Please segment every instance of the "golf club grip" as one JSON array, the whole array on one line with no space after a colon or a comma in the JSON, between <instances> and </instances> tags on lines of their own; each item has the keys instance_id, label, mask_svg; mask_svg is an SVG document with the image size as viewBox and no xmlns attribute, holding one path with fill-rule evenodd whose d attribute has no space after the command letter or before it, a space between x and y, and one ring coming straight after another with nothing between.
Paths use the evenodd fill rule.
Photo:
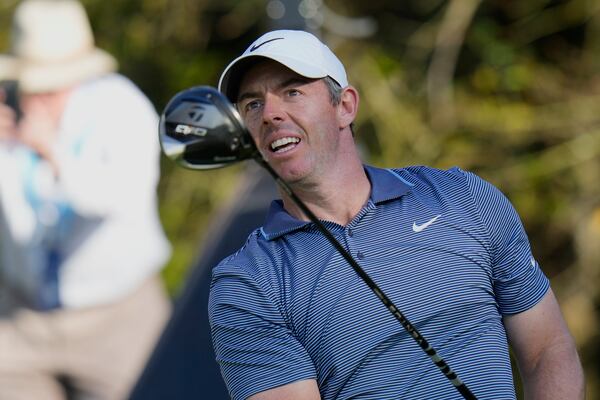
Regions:
<instances>
[{"instance_id":1,"label":"golf club grip","mask_svg":"<svg viewBox=\"0 0 600 400\"><path fill-rule=\"evenodd\" d=\"M438 354L437 352L419 332L393 303L389 298L360 266L342 245L337 241L333 235L318 219L312 212L292 190L286 182L282 179L277 174L265 160L260 157L255 160L268 171L279 185L301 209L304 213L318 228L336 249L346 260L360 277L375 294L384 305L388 309L446 377L458 391L466 400L477 400L475 396L466 385L442 358Z\"/></svg>"}]
</instances>

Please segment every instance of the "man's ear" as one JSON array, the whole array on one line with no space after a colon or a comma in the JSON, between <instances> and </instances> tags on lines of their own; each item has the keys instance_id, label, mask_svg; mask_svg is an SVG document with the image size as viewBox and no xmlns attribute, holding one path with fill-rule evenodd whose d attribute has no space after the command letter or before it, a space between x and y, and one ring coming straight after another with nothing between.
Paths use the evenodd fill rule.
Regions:
<instances>
[{"instance_id":1,"label":"man's ear","mask_svg":"<svg viewBox=\"0 0 600 400\"><path fill-rule=\"evenodd\" d=\"M342 130L349 126L353 122L356 117L359 101L359 95L357 90L352 86L348 86L341 92L340 102L337 107L338 111L339 126L340 130Z\"/></svg>"}]
</instances>

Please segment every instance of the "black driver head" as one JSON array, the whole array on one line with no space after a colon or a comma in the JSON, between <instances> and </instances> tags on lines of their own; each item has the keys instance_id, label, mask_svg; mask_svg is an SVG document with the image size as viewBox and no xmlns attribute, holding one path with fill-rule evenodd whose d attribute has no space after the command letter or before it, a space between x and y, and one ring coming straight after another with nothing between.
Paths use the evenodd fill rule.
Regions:
<instances>
[{"instance_id":1,"label":"black driver head","mask_svg":"<svg viewBox=\"0 0 600 400\"><path fill-rule=\"evenodd\" d=\"M160 117L159 130L159 137L163 152L171 159L183 166L192 169L210 169L222 167L243 160L258 157L258 152L250 135L244 125L238 112L225 96L213 87L207 86L198 86L180 92L171 99Z\"/></svg>"}]
</instances>

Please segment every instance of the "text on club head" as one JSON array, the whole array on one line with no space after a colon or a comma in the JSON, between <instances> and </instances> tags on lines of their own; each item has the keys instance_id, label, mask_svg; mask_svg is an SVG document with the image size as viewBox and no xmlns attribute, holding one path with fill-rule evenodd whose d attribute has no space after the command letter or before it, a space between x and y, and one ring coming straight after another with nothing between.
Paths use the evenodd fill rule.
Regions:
<instances>
[{"instance_id":1,"label":"text on club head","mask_svg":"<svg viewBox=\"0 0 600 400\"><path fill-rule=\"evenodd\" d=\"M178 124L175 128L175 132L185 135L193 135L203 137L207 134L207 129L183 124Z\"/></svg>"}]
</instances>

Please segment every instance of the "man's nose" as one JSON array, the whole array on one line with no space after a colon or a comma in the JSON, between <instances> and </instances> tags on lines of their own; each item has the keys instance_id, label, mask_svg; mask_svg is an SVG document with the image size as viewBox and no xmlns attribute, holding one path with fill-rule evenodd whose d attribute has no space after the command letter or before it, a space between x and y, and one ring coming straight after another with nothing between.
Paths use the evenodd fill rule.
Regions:
<instances>
[{"instance_id":1,"label":"man's nose","mask_svg":"<svg viewBox=\"0 0 600 400\"><path fill-rule=\"evenodd\" d=\"M285 113L282 100L277 96L273 94L269 93L264 97L264 103L262 113L263 124L277 124L285 119Z\"/></svg>"}]
</instances>

